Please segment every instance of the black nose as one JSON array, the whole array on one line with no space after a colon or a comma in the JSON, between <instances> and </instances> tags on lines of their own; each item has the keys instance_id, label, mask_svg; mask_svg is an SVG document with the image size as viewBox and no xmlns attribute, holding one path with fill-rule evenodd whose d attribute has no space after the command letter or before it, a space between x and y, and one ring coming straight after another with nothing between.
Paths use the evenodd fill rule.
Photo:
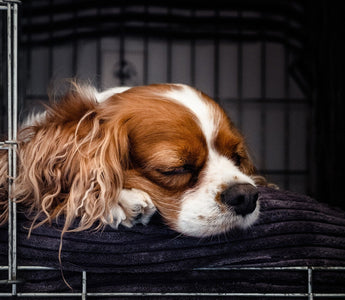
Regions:
<instances>
[{"instance_id":1,"label":"black nose","mask_svg":"<svg viewBox=\"0 0 345 300\"><path fill-rule=\"evenodd\" d=\"M244 216L251 213L255 210L258 197L258 193L257 188L250 184L237 184L225 190L221 194L221 201L225 204L234 208L236 214Z\"/></svg>"}]
</instances>

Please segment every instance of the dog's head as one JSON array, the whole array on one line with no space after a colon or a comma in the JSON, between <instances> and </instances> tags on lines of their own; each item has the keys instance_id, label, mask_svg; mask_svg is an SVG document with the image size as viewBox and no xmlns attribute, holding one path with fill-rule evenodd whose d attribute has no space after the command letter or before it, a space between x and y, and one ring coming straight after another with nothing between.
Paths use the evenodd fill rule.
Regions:
<instances>
[{"instance_id":1,"label":"dog's head","mask_svg":"<svg viewBox=\"0 0 345 300\"><path fill-rule=\"evenodd\" d=\"M221 233L237 226L246 227L255 221L259 212L258 195L253 178L254 168L248 154L243 138L220 107L206 95L188 86L182 85L153 85L144 87L137 87L111 97L100 104L102 117L117 134L119 152L122 158L119 162L123 171L123 187L140 189L149 194L153 202L170 226L176 230L185 234L195 236L205 236Z\"/></svg>"},{"instance_id":2,"label":"dog's head","mask_svg":"<svg viewBox=\"0 0 345 300\"><path fill-rule=\"evenodd\" d=\"M169 84L160 84L133 88L120 93L111 95L105 100L99 103L82 92L82 87L48 110L45 117L24 132L24 138L20 147L21 168L18 183L18 198L35 198L34 207L46 215L48 220L63 213L67 215L67 221L69 225L74 217L82 216L80 228L85 228L97 221L107 223L109 212L117 202L121 190L134 188L146 192L169 226L184 234L199 237L218 234L235 227L247 227L256 220L259 212L258 194L253 178L255 170L249 157L243 138L218 104L201 92L185 85Z\"/></svg>"}]
</instances>

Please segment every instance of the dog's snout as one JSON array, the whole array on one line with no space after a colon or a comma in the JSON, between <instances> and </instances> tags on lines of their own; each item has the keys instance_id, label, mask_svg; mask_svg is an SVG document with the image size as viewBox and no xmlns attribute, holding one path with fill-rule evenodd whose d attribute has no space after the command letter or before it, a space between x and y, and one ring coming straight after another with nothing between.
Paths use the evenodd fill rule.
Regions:
<instances>
[{"instance_id":1,"label":"dog's snout","mask_svg":"<svg viewBox=\"0 0 345 300\"><path fill-rule=\"evenodd\" d=\"M259 196L257 189L253 185L249 184L237 184L225 190L221 194L221 201L225 204L234 208L236 214L244 216L251 213L255 210L257 201Z\"/></svg>"}]
</instances>

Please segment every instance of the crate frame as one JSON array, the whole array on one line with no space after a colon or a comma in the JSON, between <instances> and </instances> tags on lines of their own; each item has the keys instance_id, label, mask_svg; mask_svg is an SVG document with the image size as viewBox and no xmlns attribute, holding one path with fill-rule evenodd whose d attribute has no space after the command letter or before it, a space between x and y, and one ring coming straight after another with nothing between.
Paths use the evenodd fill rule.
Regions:
<instances>
[{"instance_id":1,"label":"crate frame","mask_svg":"<svg viewBox=\"0 0 345 300\"><path fill-rule=\"evenodd\" d=\"M47 298L52 297L77 297L84 299L95 297L137 297L141 296L150 297L216 297L227 297L231 296L235 297L282 297L286 298L297 297L304 297L311 300L317 297L322 298L345 298L345 293L318 293L314 292L313 279L313 271L343 271L345 274L345 267L329 267L307 266L283 267L237 267L215 268L197 268L192 270L209 272L218 271L234 272L239 271L288 271L305 272L307 277L307 287L305 293L233 293L231 292L223 293L139 293L110 292L108 293L92 293L87 291L87 271L81 271L81 279L82 287L81 292L59 293L51 292L38 292L33 293L19 292L17 285L21 283L20 276L20 271L37 271L58 270L55 268L40 266L25 266L17 265L17 209L15 199L11 198L10 194L14 187L14 178L16 178L17 162L16 152L17 148L18 98L18 7L21 1L15 0L0 0L0 10L7 10L7 86L8 120L8 138L4 141L0 141L0 149L8 151L9 190L8 245L8 266L0 266L0 271L7 271L9 277L4 280L0 280L0 285L11 285L11 292L5 293L0 293L0 297L43 297Z\"/></svg>"}]
</instances>

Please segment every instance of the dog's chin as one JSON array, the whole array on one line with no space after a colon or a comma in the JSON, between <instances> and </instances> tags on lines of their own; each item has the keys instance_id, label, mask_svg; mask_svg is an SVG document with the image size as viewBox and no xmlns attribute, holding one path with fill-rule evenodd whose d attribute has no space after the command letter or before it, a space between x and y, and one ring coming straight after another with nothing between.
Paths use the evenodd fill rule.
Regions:
<instances>
[{"instance_id":1,"label":"dog's chin","mask_svg":"<svg viewBox=\"0 0 345 300\"><path fill-rule=\"evenodd\" d=\"M190 214L189 218L182 214L180 214L177 224L173 226L175 230L183 234L183 235L200 238L205 238L225 234L230 231L234 229L241 229L241 230L249 228L258 220L260 212L260 206L258 202L255 210L251 213L244 216L240 215L237 215L234 211L230 209L223 213L211 214L208 216L203 217L201 216L197 216L194 214Z\"/></svg>"}]
</instances>

